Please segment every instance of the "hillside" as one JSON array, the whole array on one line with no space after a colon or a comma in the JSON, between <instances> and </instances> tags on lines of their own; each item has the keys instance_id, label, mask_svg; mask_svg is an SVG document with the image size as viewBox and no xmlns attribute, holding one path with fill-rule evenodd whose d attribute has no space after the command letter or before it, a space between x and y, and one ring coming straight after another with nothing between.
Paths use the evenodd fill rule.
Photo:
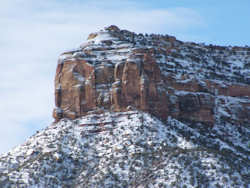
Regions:
<instances>
[{"instance_id":1,"label":"hillside","mask_svg":"<svg viewBox=\"0 0 250 188\"><path fill-rule=\"evenodd\" d=\"M138 34L126 30L122 30L115 26L111 26L100 31L90 34L87 40L79 48L62 53L59 57L55 79L55 108L52 114L56 121L45 129L38 132L21 145L0 156L0 187L153 187L250 187L250 47L225 47L178 41L175 37L167 35L145 34Z\"/></svg>"}]
</instances>

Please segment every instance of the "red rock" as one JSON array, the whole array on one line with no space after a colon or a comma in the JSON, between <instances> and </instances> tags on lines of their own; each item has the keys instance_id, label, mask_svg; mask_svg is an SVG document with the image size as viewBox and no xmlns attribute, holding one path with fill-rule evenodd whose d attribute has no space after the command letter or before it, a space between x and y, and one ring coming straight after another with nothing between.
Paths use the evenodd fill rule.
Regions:
<instances>
[{"instance_id":1,"label":"red rock","mask_svg":"<svg viewBox=\"0 0 250 188\"><path fill-rule=\"evenodd\" d=\"M116 45L116 41L103 39L104 42L96 46L91 43L86 44L80 52L84 52L84 58L73 57L74 51L63 53L68 55L64 60L60 59L57 67L55 81L55 102L56 108L53 113L53 116L57 122L62 118L68 118L73 119L85 115L91 111L98 113L105 110L114 111L126 111L134 108L148 112L164 120L171 116L181 120L193 122L200 122L204 124L211 125L215 124L215 100L217 96L246 97L250 97L250 86L243 83L230 82L226 81L216 82L212 79L206 78L198 79L186 73L177 78L176 77L177 72L173 70L174 64L166 66L169 70L164 70L159 62L159 58L165 57L166 61L161 63L167 63L173 61L171 58L182 58L180 46L186 44L169 36L152 36L152 41L142 40L143 35L137 35L128 31L122 30L115 26L111 26L106 29L107 35L111 35L119 40L123 41L121 45ZM250 121L249 107L250 101L248 103L240 104L242 108L231 107L232 111L228 110L229 114L237 116L237 122L242 123ZM146 44L156 45L158 48L148 48L144 45L134 48L135 40L142 41ZM227 50L227 47L204 47L204 49L217 50ZM93 41L100 33L96 32L88 37ZM199 68L196 73L202 75L204 70ZM199 61L199 57L191 57L192 61ZM187 45L199 46L198 44L192 43ZM181 70L185 73L185 68Z\"/></svg>"}]
</instances>

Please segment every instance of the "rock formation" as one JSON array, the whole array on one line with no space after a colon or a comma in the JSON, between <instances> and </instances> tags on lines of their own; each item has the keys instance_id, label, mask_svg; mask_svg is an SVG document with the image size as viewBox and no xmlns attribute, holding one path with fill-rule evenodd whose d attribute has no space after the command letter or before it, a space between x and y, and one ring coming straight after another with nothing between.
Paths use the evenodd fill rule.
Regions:
<instances>
[{"instance_id":1,"label":"rock formation","mask_svg":"<svg viewBox=\"0 0 250 188\"><path fill-rule=\"evenodd\" d=\"M204 188L211 187L250 187L250 48L238 47L225 47L182 42L171 36L165 35L143 35L120 29L114 25L103 30L89 35L87 42L82 44L80 48L63 53L59 58L55 78L55 108L53 113L55 120L51 125L33 135L25 143L14 148L7 153L0 155L0 188L23 188L38 187L59 188L68 187L72 188L85 187L109 188L176 187Z\"/></svg>"},{"instance_id":2,"label":"rock formation","mask_svg":"<svg viewBox=\"0 0 250 188\"><path fill-rule=\"evenodd\" d=\"M174 37L166 35L146 35L138 34L125 30L121 30L115 26L111 26L103 30L89 35L87 42L81 45L78 49L66 52L59 57L55 80L55 101L56 107L53 114L56 121L65 118L75 119L91 112L101 113L105 111L112 111L116 112L127 111L133 109L138 109L152 114L165 121L170 116L184 121L193 122L201 122L211 127L215 124L217 112L222 106L218 104L231 97L233 97L235 104L222 110L230 116L233 116L236 121L244 123L250 123L250 85L250 68L249 64L250 58L250 48L236 47L224 47L184 42L178 40ZM239 114L244 114L244 118Z\"/></svg>"}]
</instances>

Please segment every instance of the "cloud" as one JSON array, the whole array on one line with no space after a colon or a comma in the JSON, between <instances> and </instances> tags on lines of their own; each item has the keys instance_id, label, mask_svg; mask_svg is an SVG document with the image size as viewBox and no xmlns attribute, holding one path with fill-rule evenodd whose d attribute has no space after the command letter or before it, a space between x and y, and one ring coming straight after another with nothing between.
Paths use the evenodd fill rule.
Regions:
<instances>
[{"instance_id":1,"label":"cloud","mask_svg":"<svg viewBox=\"0 0 250 188\"><path fill-rule=\"evenodd\" d=\"M0 80L0 104L1 123L0 130L0 153L6 151L15 145L19 144L36 130L46 126L52 121L51 115L54 104L53 83L56 66L57 58L60 53L69 48L73 48L77 47L86 39L88 34L109 25L114 24L126 29L138 32L174 33L175 31L186 30L195 27L199 27L203 24L200 16L193 10L184 8L162 9L145 9L141 8L140 3L136 3L132 1L124 1L117 3L117 1L87 1L83 4L82 1L53 1L45 0L41 1L21 0L14 0L1 3L0 12L0 24L1 22L0 39L0 65L1 69Z\"/></svg>"}]
</instances>

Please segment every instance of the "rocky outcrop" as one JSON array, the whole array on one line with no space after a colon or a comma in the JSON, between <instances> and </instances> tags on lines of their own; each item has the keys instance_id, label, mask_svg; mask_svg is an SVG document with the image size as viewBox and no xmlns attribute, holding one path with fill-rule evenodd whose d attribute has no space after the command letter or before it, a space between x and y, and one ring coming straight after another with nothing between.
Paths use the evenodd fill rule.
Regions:
<instances>
[{"instance_id":1,"label":"rocky outcrop","mask_svg":"<svg viewBox=\"0 0 250 188\"><path fill-rule=\"evenodd\" d=\"M224 47L182 42L170 36L136 34L125 30L121 30L115 26L111 26L102 31L90 34L86 43L81 44L80 48L63 53L59 58L56 72L55 85L55 104L54 117L56 121L43 130L39 131L22 144L14 148L7 153L0 155L0 188L29 187L99 187L103 188L114 187L130 188L143 187L249 187L250 167L250 94L249 79L250 68L249 63L250 49L238 47Z\"/></svg>"},{"instance_id":2,"label":"rocky outcrop","mask_svg":"<svg viewBox=\"0 0 250 188\"><path fill-rule=\"evenodd\" d=\"M234 110L233 115L239 124L243 122L250 122L249 110L250 106L250 87L248 82L250 70L247 66L250 59L249 52L250 48L238 48L210 46L206 46L202 44L186 43L176 40L175 37L158 35L144 35L122 30L115 26L111 26L102 31L90 34L86 43L82 44L79 49L66 52L59 57L55 81L55 101L56 107L53 114L56 121L62 118L67 118L74 119L92 112L99 113L106 111L113 111L117 112L137 109L151 113L161 119L165 120L170 116L185 121L193 123L201 123L212 126L218 121L218 114L223 105L219 105L219 98L226 97L231 97L237 101L238 106L238 110ZM244 117L242 122L242 114Z\"/></svg>"}]
</instances>

